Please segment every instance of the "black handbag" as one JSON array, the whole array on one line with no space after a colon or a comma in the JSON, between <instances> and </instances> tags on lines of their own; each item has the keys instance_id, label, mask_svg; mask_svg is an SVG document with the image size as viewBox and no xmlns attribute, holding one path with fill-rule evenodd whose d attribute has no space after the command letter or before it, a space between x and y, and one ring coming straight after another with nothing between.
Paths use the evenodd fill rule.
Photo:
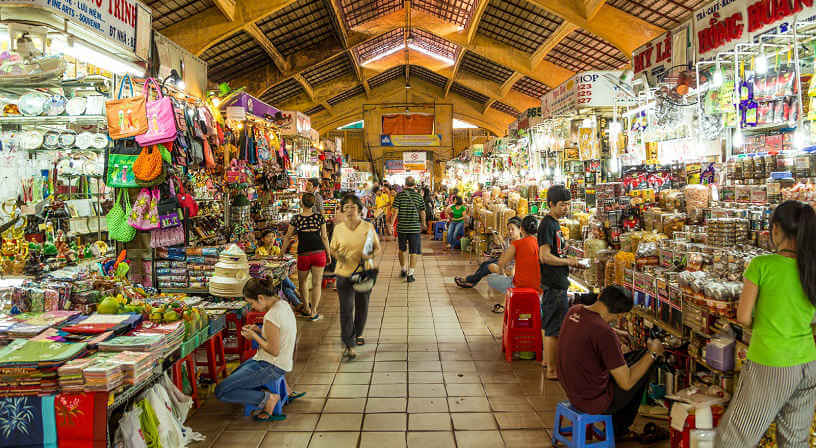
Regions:
<instances>
[{"instance_id":1,"label":"black handbag","mask_svg":"<svg viewBox=\"0 0 816 448\"><path fill-rule=\"evenodd\" d=\"M365 293L371 291L376 283L378 272L378 268L369 269L365 269L364 262L362 261L355 269L350 277L350 281L354 290L357 292Z\"/></svg>"},{"instance_id":2,"label":"black handbag","mask_svg":"<svg viewBox=\"0 0 816 448\"><path fill-rule=\"evenodd\" d=\"M170 177L169 184L160 186L160 199L157 205L160 227L165 228L177 227L182 224L183 217L177 197L174 190L173 179Z\"/></svg>"}]
</instances>

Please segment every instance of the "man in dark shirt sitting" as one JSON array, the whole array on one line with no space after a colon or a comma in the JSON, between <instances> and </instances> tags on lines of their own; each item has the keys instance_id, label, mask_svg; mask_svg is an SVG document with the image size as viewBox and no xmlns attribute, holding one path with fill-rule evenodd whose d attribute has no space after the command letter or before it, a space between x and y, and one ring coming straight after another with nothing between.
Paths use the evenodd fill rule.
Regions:
<instances>
[{"instance_id":1,"label":"man in dark shirt sitting","mask_svg":"<svg viewBox=\"0 0 816 448\"><path fill-rule=\"evenodd\" d=\"M655 362L665 351L659 340L649 340L647 349L623 355L616 331L609 325L634 307L630 292L619 286L609 286L603 290L597 301L591 305L575 305L570 308L563 322L560 332L558 356L558 373L560 381L572 405L582 412L593 414L612 414L614 431L617 440L628 438L629 428L633 423Z\"/></svg>"}]
</instances>

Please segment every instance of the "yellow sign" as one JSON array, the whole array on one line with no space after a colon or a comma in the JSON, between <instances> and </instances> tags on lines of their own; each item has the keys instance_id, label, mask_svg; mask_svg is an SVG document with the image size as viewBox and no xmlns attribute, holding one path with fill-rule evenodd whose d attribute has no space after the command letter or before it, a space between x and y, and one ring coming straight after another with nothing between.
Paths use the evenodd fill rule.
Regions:
<instances>
[{"instance_id":1,"label":"yellow sign","mask_svg":"<svg viewBox=\"0 0 816 448\"><path fill-rule=\"evenodd\" d=\"M441 146L441 134L419 135L397 135L381 134L381 146L414 146L412 147L421 146Z\"/></svg>"}]
</instances>

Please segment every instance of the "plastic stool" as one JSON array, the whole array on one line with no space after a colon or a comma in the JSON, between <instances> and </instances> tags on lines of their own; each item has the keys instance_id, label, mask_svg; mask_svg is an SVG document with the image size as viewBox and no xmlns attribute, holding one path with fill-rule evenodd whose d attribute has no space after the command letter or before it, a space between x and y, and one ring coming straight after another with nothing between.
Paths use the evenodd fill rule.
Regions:
<instances>
[{"instance_id":1,"label":"plastic stool","mask_svg":"<svg viewBox=\"0 0 816 448\"><path fill-rule=\"evenodd\" d=\"M241 334L241 329L244 324L244 319L240 312L231 312L226 314L226 324L224 336L235 333L237 344L235 347L225 346L225 354L234 354L241 355L244 350L244 340ZM230 322L234 325L235 329L230 328Z\"/></svg>"},{"instance_id":2,"label":"plastic stool","mask_svg":"<svg viewBox=\"0 0 816 448\"><path fill-rule=\"evenodd\" d=\"M505 353L506 362L512 362L512 352L529 351L535 352L537 361L542 361L543 342L541 332L541 322L539 294L536 290L529 288L509 288L506 293L506 301L503 324L502 339L502 349Z\"/></svg>"},{"instance_id":3,"label":"plastic stool","mask_svg":"<svg viewBox=\"0 0 816 448\"><path fill-rule=\"evenodd\" d=\"M614 428L611 415L602 415L584 414L572 407L568 400L558 403L555 415L552 444L555 448L559 442L570 448L615 448ZM562 426L562 420L567 420L571 426ZM602 423L604 427L603 431L596 426L597 423Z\"/></svg>"},{"instance_id":4,"label":"plastic stool","mask_svg":"<svg viewBox=\"0 0 816 448\"><path fill-rule=\"evenodd\" d=\"M443 221L439 221L434 223L433 232L434 237L432 238L435 240L443 240L443 232L445 231L447 223Z\"/></svg>"},{"instance_id":5,"label":"plastic stool","mask_svg":"<svg viewBox=\"0 0 816 448\"><path fill-rule=\"evenodd\" d=\"M324 275L322 279L322 288L326 288L331 284L336 285L336 277L333 275L327 276L329 275Z\"/></svg>"},{"instance_id":6,"label":"plastic stool","mask_svg":"<svg viewBox=\"0 0 816 448\"><path fill-rule=\"evenodd\" d=\"M185 364L191 389L191 396L193 400L195 408L199 408L200 404L197 389L196 365L192 352L185 357L180 359L173 364L172 369L173 382L180 391L184 391L183 385L182 364L183 362Z\"/></svg>"},{"instance_id":7,"label":"plastic stool","mask_svg":"<svg viewBox=\"0 0 816 448\"><path fill-rule=\"evenodd\" d=\"M286 386L285 377L283 376L274 381L262 386L261 390L265 389L274 394L278 394L280 398L274 409L273 415L282 415L283 406L288 402L288 391ZM244 405L244 416L248 416L255 410L261 409L252 405Z\"/></svg>"},{"instance_id":8,"label":"plastic stool","mask_svg":"<svg viewBox=\"0 0 816 448\"><path fill-rule=\"evenodd\" d=\"M218 383L219 377L226 378L227 365L225 359L225 352L223 340L223 329L210 337L199 350L206 350L207 362L197 362L197 366L205 366L208 368L207 373L203 375L208 377L214 383Z\"/></svg>"}]
</instances>

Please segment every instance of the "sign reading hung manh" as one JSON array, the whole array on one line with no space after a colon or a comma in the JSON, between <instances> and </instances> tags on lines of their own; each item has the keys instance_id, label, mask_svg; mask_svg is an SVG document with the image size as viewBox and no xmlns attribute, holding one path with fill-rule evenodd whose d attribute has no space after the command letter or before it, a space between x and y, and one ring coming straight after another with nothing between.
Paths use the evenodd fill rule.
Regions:
<instances>
[{"instance_id":1,"label":"sign reading hung manh","mask_svg":"<svg viewBox=\"0 0 816 448\"><path fill-rule=\"evenodd\" d=\"M719 0L710 3L694 11L695 47L697 60L711 59L719 52L732 50L738 43L751 41L768 32L787 32L795 16L801 21L815 16L814 0Z\"/></svg>"}]
</instances>

